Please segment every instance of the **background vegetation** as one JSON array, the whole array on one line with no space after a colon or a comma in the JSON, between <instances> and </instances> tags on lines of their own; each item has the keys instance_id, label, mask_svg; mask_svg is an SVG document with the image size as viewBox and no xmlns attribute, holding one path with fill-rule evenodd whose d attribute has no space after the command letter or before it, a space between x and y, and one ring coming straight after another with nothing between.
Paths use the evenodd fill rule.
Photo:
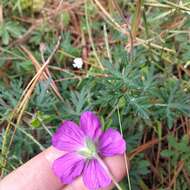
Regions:
<instances>
[{"instance_id":1,"label":"background vegetation","mask_svg":"<svg viewBox=\"0 0 190 190\"><path fill-rule=\"evenodd\" d=\"M164 189L187 190L190 186L190 151L189 147L190 131L190 85L189 81L190 73L190 0L138 0L134 1L120 0L93 0L62 1L56 0L2 0L0 7L0 138L0 166L1 176L5 175L50 145L51 135L62 121L66 119L72 119L78 121L80 114L85 110L94 110L101 118L104 128L119 128L119 116L121 120L122 130L128 145L127 153L131 163L130 178L132 189L137 190ZM84 64L81 70L73 67L73 61L74 57L82 57ZM127 177L121 183L124 190L129 188Z\"/></svg>"}]
</instances>

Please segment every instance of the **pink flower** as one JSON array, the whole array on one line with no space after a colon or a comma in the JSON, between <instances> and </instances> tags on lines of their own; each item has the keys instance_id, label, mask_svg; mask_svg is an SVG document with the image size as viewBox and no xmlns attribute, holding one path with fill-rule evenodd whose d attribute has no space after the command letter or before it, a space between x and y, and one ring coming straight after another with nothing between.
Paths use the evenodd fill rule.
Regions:
<instances>
[{"instance_id":1,"label":"pink flower","mask_svg":"<svg viewBox=\"0 0 190 190\"><path fill-rule=\"evenodd\" d=\"M106 171L99 162L97 158L97 155L102 158L103 157L111 156L124 153L126 149L126 144L119 132L111 128L105 131L106 132L101 131L101 124L97 116L93 113L88 111L83 113L80 118L80 126L71 121L65 121L52 137L52 145L56 148L60 150L67 151L67 153L53 162L53 170L56 176L58 176L64 184L69 184L79 176L82 176L84 183L90 190L94 190L100 188L108 186L111 182L111 180Z\"/></svg>"}]
</instances>

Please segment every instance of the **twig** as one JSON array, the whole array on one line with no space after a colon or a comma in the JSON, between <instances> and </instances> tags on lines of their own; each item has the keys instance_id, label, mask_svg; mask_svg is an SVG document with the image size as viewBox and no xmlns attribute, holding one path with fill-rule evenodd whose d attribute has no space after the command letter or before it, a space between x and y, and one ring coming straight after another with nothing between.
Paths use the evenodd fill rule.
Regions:
<instances>
[{"instance_id":1,"label":"twig","mask_svg":"<svg viewBox=\"0 0 190 190\"><path fill-rule=\"evenodd\" d=\"M3 24L3 7L0 3L0 25Z\"/></svg>"},{"instance_id":2,"label":"twig","mask_svg":"<svg viewBox=\"0 0 190 190\"><path fill-rule=\"evenodd\" d=\"M112 59L110 51L109 43L107 29L105 24L103 25L104 31L104 38L107 52L107 55L109 59L110 63L112 63Z\"/></svg>"},{"instance_id":3,"label":"twig","mask_svg":"<svg viewBox=\"0 0 190 190\"><path fill-rule=\"evenodd\" d=\"M89 38L93 51L95 57L101 69L104 70L104 68L97 54L94 43L92 37L92 35L91 30L89 24L89 20L87 8L87 0L85 2L85 14L86 24L88 31Z\"/></svg>"},{"instance_id":4,"label":"twig","mask_svg":"<svg viewBox=\"0 0 190 190\"><path fill-rule=\"evenodd\" d=\"M182 170L184 166L184 161L182 160L180 161L179 162L177 168L177 170L176 170L172 179L167 189L170 190L174 184L176 180L177 177Z\"/></svg>"}]
</instances>

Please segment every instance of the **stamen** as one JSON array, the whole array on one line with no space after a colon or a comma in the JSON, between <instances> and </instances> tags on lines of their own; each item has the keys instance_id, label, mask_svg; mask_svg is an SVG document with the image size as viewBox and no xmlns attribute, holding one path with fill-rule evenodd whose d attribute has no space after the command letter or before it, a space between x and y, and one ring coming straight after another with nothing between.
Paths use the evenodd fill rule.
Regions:
<instances>
[{"instance_id":1,"label":"stamen","mask_svg":"<svg viewBox=\"0 0 190 190\"><path fill-rule=\"evenodd\" d=\"M81 149L78 151L80 155L81 155L87 158L87 159L91 159L95 157L97 153L96 145L95 144L92 139L88 138L85 140L85 147Z\"/></svg>"}]
</instances>

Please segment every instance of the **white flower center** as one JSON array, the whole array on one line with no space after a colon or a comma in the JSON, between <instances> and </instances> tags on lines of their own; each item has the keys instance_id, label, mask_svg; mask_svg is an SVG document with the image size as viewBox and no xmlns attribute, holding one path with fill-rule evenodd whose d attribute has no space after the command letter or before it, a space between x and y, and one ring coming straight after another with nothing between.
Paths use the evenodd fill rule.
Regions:
<instances>
[{"instance_id":1,"label":"white flower center","mask_svg":"<svg viewBox=\"0 0 190 190\"><path fill-rule=\"evenodd\" d=\"M87 158L87 159L91 159L97 155L97 151L96 146L93 141L89 138L87 138L85 142L85 146L81 149L79 150L79 154Z\"/></svg>"}]
</instances>

